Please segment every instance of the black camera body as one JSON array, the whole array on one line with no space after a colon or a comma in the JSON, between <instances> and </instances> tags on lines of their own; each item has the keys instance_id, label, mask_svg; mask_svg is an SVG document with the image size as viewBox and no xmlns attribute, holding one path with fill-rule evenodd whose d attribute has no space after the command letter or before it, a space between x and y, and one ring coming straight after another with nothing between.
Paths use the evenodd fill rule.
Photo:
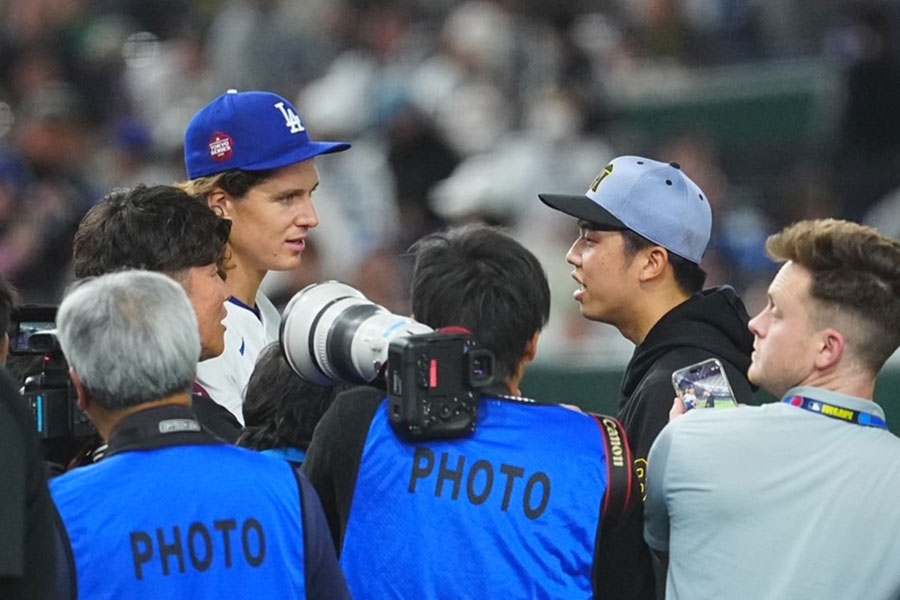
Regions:
<instances>
[{"instance_id":1,"label":"black camera body","mask_svg":"<svg viewBox=\"0 0 900 600\"><path fill-rule=\"evenodd\" d=\"M55 335L56 306L45 306L27 305L13 310L11 317L12 325L10 352L14 356L35 358L40 361L39 366L32 366L23 373L22 395L31 409L39 437L46 440L58 440L84 438L93 434L94 428L86 415L77 407L77 396L68 374L68 366Z\"/></svg>"},{"instance_id":2,"label":"black camera body","mask_svg":"<svg viewBox=\"0 0 900 600\"><path fill-rule=\"evenodd\" d=\"M474 337L466 333L451 333L439 331L430 333L394 338L389 346L385 375L385 383L389 398L389 414L392 425L401 436L414 440L461 437L471 434L475 428L479 390L494 382L494 356L488 349L480 348Z\"/></svg>"},{"instance_id":3,"label":"black camera body","mask_svg":"<svg viewBox=\"0 0 900 600\"><path fill-rule=\"evenodd\" d=\"M57 361L56 366L43 368L40 372L26 376L21 393L32 411L39 437L43 439L63 439L88 437L94 433L94 429L86 414L78 408L76 394L68 374L68 370L64 359L50 356L47 363Z\"/></svg>"},{"instance_id":4,"label":"black camera body","mask_svg":"<svg viewBox=\"0 0 900 600\"><path fill-rule=\"evenodd\" d=\"M385 390L388 396L390 421L395 433L411 440L463 437L474 432L479 390L494 382L494 355L480 346L471 332L459 327L447 327L438 331L409 317L396 315L367 299L361 292L341 282L328 281L310 285L297 292L284 309L280 330L280 345L291 368L303 379L316 385L329 386L339 382L371 385Z\"/></svg>"}]
</instances>

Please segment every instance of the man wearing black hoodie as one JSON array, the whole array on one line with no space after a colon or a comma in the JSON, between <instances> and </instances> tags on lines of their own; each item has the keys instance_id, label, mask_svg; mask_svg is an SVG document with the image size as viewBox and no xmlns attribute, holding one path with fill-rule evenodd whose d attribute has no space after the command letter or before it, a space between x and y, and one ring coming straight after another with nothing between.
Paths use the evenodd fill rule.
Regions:
<instances>
[{"instance_id":1,"label":"man wearing black hoodie","mask_svg":"<svg viewBox=\"0 0 900 600\"><path fill-rule=\"evenodd\" d=\"M647 456L653 442L667 422L675 393L670 379L673 371L710 358L721 360L738 402L756 404L747 376L753 339L747 327L749 317L743 303L729 286L701 291L707 274L698 266L710 239L711 210L704 192L680 170L678 163L663 163L635 156L621 156L608 164L583 196L539 194L544 204L577 218L581 234L567 253L567 261L575 267L573 277L580 286L573 294L585 318L613 325L636 346L620 387L618 415L626 430L644 497ZM625 537L639 532L620 532Z\"/></svg>"}]
</instances>

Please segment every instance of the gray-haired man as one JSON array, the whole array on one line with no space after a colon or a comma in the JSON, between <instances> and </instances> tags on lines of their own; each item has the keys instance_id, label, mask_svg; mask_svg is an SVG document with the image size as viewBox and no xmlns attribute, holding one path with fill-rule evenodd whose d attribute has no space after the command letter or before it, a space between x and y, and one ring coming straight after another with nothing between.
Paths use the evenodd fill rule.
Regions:
<instances>
[{"instance_id":1,"label":"gray-haired man","mask_svg":"<svg viewBox=\"0 0 900 600\"><path fill-rule=\"evenodd\" d=\"M154 272L124 271L87 280L69 293L57 312L58 339L68 362L78 401L109 445L104 461L72 471L54 480L51 489L69 539L81 598L164 597L218 598L286 595L309 598L342 598L348 596L318 499L308 481L285 462L226 445L202 429L191 410L191 389L201 348L197 318L185 291L171 278Z\"/></svg>"}]
</instances>

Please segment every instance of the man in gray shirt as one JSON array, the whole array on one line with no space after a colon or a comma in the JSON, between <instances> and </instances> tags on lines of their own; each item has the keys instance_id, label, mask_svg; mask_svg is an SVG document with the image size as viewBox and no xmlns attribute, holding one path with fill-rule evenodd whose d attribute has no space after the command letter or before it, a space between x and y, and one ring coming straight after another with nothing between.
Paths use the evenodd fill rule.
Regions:
<instances>
[{"instance_id":1,"label":"man in gray shirt","mask_svg":"<svg viewBox=\"0 0 900 600\"><path fill-rule=\"evenodd\" d=\"M654 444L649 456L648 499L645 509L645 539L654 550L669 557L666 598L887 600L900 598L900 440L887 430L882 409L872 401L876 375L900 343L900 244L869 228L841 220L802 221L769 238L766 249L775 260L785 262L768 289L768 304L748 325L756 338L749 379L783 400L771 405L728 410L695 410L667 425Z\"/></svg>"}]
</instances>

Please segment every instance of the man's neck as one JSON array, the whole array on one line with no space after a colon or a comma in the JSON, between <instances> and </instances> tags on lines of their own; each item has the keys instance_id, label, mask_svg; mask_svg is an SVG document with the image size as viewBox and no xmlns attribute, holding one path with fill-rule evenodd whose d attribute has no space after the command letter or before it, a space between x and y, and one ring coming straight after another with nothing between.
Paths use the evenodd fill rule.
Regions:
<instances>
[{"instance_id":1,"label":"man's neck","mask_svg":"<svg viewBox=\"0 0 900 600\"><path fill-rule=\"evenodd\" d=\"M813 373L795 387L805 386L817 388L849 396L872 401L874 396L875 380L869 375L861 373Z\"/></svg>"},{"instance_id":2,"label":"man's neck","mask_svg":"<svg viewBox=\"0 0 900 600\"><path fill-rule=\"evenodd\" d=\"M233 259L226 272L227 277L226 283L232 296L244 304L251 307L255 305L257 294L266 272L257 270L244 264L238 259Z\"/></svg>"},{"instance_id":3,"label":"man's neck","mask_svg":"<svg viewBox=\"0 0 900 600\"><path fill-rule=\"evenodd\" d=\"M691 296L677 288L665 291L660 290L658 294L646 296L640 304L636 305L630 321L622 326L618 327L623 336L637 346L643 343L649 333L658 322L668 313L676 307L689 300Z\"/></svg>"}]
</instances>

